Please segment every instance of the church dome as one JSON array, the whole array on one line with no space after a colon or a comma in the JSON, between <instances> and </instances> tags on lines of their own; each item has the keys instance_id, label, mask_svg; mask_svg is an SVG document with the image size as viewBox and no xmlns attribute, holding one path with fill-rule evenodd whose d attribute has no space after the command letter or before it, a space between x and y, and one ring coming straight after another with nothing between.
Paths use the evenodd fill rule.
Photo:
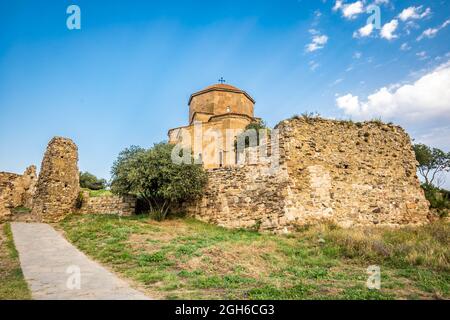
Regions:
<instances>
[{"instance_id":1,"label":"church dome","mask_svg":"<svg viewBox=\"0 0 450 320\"><path fill-rule=\"evenodd\" d=\"M201 90L196 92L191 95L188 103L190 106L192 99L196 96L201 95L209 92L216 91L221 91L235 93L242 94L246 96L253 104L255 103L254 99L246 92L234 86L227 84L220 83L212 85L211 85Z\"/></svg>"},{"instance_id":2,"label":"church dome","mask_svg":"<svg viewBox=\"0 0 450 320\"><path fill-rule=\"evenodd\" d=\"M213 89L217 89L222 90L220 89L227 90L232 90L236 91L243 92L242 90L234 86L226 84L219 83L217 84L211 85L207 87L204 89L202 90Z\"/></svg>"}]
</instances>

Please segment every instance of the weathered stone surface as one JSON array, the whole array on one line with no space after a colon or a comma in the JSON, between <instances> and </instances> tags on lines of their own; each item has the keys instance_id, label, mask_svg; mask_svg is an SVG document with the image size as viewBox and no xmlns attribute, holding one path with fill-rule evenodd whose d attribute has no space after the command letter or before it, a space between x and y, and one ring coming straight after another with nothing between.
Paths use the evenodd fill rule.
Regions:
<instances>
[{"instance_id":1,"label":"weathered stone surface","mask_svg":"<svg viewBox=\"0 0 450 320\"><path fill-rule=\"evenodd\" d=\"M76 200L80 190L79 184L78 157L78 151L77 147L73 141L69 139L60 137L55 137L49 143L43 159L34 197L33 204L32 214L42 221L58 221L75 210Z\"/></svg>"},{"instance_id":2,"label":"weathered stone surface","mask_svg":"<svg viewBox=\"0 0 450 320\"><path fill-rule=\"evenodd\" d=\"M136 201L136 197L132 196L112 196L90 197L88 192L83 192L83 201L81 209L80 208L79 213L86 214L115 214L121 216L130 216L135 214Z\"/></svg>"},{"instance_id":3,"label":"weathered stone surface","mask_svg":"<svg viewBox=\"0 0 450 320\"><path fill-rule=\"evenodd\" d=\"M0 172L0 216L3 216L3 220L11 215L9 210L20 206L30 208L32 204L32 200L35 190L37 179L36 170L36 166L30 166L25 171L23 175L5 172Z\"/></svg>"},{"instance_id":4,"label":"weathered stone surface","mask_svg":"<svg viewBox=\"0 0 450 320\"><path fill-rule=\"evenodd\" d=\"M321 221L331 221L345 227L365 225L391 226L427 224L428 205L416 175L416 161L409 137L401 127L373 122L357 123L319 119L306 119L300 118L281 122L278 126L280 139L279 144L280 167L275 171L271 170L269 163L263 161L255 165L244 165L208 170L209 180L207 189L202 199L193 203L185 205L187 213L204 221L215 223L227 227L251 227L278 232L285 232L299 225L311 224Z\"/></svg>"}]
</instances>

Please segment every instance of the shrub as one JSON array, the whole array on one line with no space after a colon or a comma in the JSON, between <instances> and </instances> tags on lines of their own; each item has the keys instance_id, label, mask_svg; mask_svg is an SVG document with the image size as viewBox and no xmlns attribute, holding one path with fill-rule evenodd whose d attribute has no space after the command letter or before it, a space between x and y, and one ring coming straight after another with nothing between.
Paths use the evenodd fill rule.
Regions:
<instances>
[{"instance_id":1,"label":"shrub","mask_svg":"<svg viewBox=\"0 0 450 320\"><path fill-rule=\"evenodd\" d=\"M201 195L207 180L206 174L203 170L202 166L194 164L177 164L172 161L171 154L174 146L166 143L155 144L153 148L146 150L139 147L133 146L122 151L114 164L111 172L112 174L111 191L116 194L122 195L131 194L135 195L146 201L150 209L151 216L158 220L164 220L170 209L178 206L181 202L190 200L198 197Z\"/></svg>"},{"instance_id":2,"label":"shrub","mask_svg":"<svg viewBox=\"0 0 450 320\"><path fill-rule=\"evenodd\" d=\"M447 216L450 210L450 191L440 189L431 185L427 184L423 184L422 187L424 189L426 198L430 204L430 209L435 209L435 210L439 217Z\"/></svg>"},{"instance_id":3,"label":"shrub","mask_svg":"<svg viewBox=\"0 0 450 320\"><path fill-rule=\"evenodd\" d=\"M107 183L105 179L100 179L98 178L94 175L88 172L80 172L80 187L82 188L86 188L92 190L98 190L105 189L107 185Z\"/></svg>"}]
</instances>

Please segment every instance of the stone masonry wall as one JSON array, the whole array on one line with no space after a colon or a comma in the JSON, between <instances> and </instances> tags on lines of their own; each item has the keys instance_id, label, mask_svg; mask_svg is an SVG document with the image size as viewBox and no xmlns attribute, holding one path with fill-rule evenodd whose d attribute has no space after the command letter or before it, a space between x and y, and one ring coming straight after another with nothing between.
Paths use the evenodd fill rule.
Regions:
<instances>
[{"instance_id":1,"label":"stone masonry wall","mask_svg":"<svg viewBox=\"0 0 450 320\"><path fill-rule=\"evenodd\" d=\"M331 220L345 227L360 225L391 225L422 224L427 222L428 205L416 174L416 160L409 136L401 127L377 122L356 123L345 121L332 121L321 119L296 119L280 123L282 154L284 155L290 181L285 209L288 221L305 224L321 220Z\"/></svg>"},{"instance_id":2,"label":"stone masonry wall","mask_svg":"<svg viewBox=\"0 0 450 320\"><path fill-rule=\"evenodd\" d=\"M32 204L32 200L35 190L37 179L36 170L36 166L29 166L22 175L5 172L0 172L0 209L3 217L10 216L10 209L22 206L23 207L31 208Z\"/></svg>"},{"instance_id":3,"label":"stone masonry wall","mask_svg":"<svg viewBox=\"0 0 450 320\"><path fill-rule=\"evenodd\" d=\"M271 169L270 164L265 162L208 170L209 180L207 189L201 200L185 205L188 214L204 221L227 227L257 228L277 232L287 232L296 226L316 223L322 221L331 221L344 227L374 225L398 226L403 225L418 225L427 223L428 205L416 175L416 161L409 137L401 127L376 122L354 123L346 121L335 121L316 118L311 119L299 118L281 122L278 126L279 132L279 166L277 170Z\"/></svg>"},{"instance_id":4,"label":"stone masonry wall","mask_svg":"<svg viewBox=\"0 0 450 320\"><path fill-rule=\"evenodd\" d=\"M49 143L43 159L34 197L33 202L32 214L42 221L48 222L60 220L75 210L76 200L80 191L79 182L78 159L78 151L77 147L72 140L66 138L54 137Z\"/></svg>"},{"instance_id":5,"label":"stone masonry wall","mask_svg":"<svg viewBox=\"0 0 450 320\"><path fill-rule=\"evenodd\" d=\"M116 214L120 216L130 216L135 214L136 201L136 197L132 196L110 196L90 197L88 192L83 192L83 203L79 213L86 214Z\"/></svg>"}]
</instances>

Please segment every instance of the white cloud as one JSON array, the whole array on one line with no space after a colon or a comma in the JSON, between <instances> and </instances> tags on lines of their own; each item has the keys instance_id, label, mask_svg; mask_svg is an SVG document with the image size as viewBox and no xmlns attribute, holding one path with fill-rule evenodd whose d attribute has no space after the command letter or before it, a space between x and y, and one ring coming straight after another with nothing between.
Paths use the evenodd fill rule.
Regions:
<instances>
[{"instance_id":1,"label":"white cloud","mask_svg":"<svg viewBox=\"0 0 450 320\"><path fill-rule=\"evenodd\" d=\"M344 81L344 80L343 78L339 78L337 79L332 83L328 86L333 87Z\"/></svg>"},{"instance_id":2,"label":"white cloud","mask_svg":"<svg viewBox=\"0 0 450 320\"><path fill-rule=\"evenodd\" d=\"M325 35L316 34L312 33L314 35L312 39L312 42L307 45L306 46L306 50L307 52L311 52L324 48L325 45L328 41L328 37Z\"/></svg>"},{"instance_id":3,"label":"white cloud","mask_svg":"<svg viewBox=\"0 0 450 320\"><path fill-rule=\"evenodd\" d=\"M360 52L356 52L353 54L353 58L356 59L360 59L362 57L362 53Z\"/></svg>"},{"instance_id":4,"label":"white cloud","mask_svg":"<svg viewBox=\"0 0 450 320\"><path fill-rule=\"evenodd\" d=\"M336 0L335 4L333 8L333 11L336 11L342 8L343 6L343 1L341 0Z\"/></svg>"},{"instance_id":5,"label":"white cloud","mask_svg":"<svg viewBox=\"0 0 450 320\"><path fill-rule=\"evenodd\" d=\"M446 27L450 24L450 19L448 20L447 20L438 27L436 28L429 28L422 32L422 33L417 39L417 41L421 41L424 38L433 38L438 32Z\"/></svg>"},{"instance_id":6,"label":"white cloud","mask_svg":"<svg viewBox=\"0 0 450 320\"><path fill-rule=\"evenodd\" d=\"M381 4L389 4L389 0L375 0L375 4L378 4L376 5Z\"/></svg>"},{"instance_id":7,"label":"white cloud","mask_svg":"<svg viewBox=\"0 0 450 320\"><path fill-rule=\"evenodd\" d=\"M364 6L362 1L357 1L351 4L343 5L342 8L341 8L343 16L348 19L353 19L355 18L364 11Z\"/></svg>"},{"instance_id":8,"label":"white cloud","mask_svg":"<svg viewBox=\"0 0 450 320\"><path fill-rule=\"evenodd\" d=\"M370 35L373 32L374 28L374 24L372 23L368 23L367 25L359 29L353 33L353 37L355 38L362 37L366 37Z\"/></svg>"},{"instance_id":9,"label":"white cloud","mask_svg":"<svg viewBox=\"0 0 450 320\"><path fill-rule=\"evenodd\" d=\"M360 14L364 12L364 4L365 0L359 0L352 3L346 4L344 4L344 1L340 0L336 0L333 9L333 11L341 11L343 16L347 19L353 19L357 17Z\"/></svg>"},{"instance_id":10,"label":"white cloud","mask_svg":"<svg viewBox=\"0 0 450 320\"><path fill-rule=\"evenodd\" d=\"M406 42L402 44L400 48L402 51L407 51L411 49L411 48L408 44L407 42Z\"/></svg>"},{"instance_id":11,"label":"white cloud","mask_svg":"<svg viewBox=\"0 0 450 320\"><path fill-rule=\"evenodd\" d=\"M398 26L398 20L394 19L387 23L382 27L382 28L380 32L381 37L387 39L387 40L391 40L398 37L394 33Z\"/></svg>"},{"instance_id":12,"label":"white cloud","mask_svg":"<svg viewBox=\"0 0 450 320\"><path fill-rule=\"evenodd\" d=\"M438 120L450 119L450 59L449 61L424 75L412 84L398 84L388 87L384 87L369 95L365 101L361 101L359 97L355 96L350 93L336 98L336 105L347 114L360 119L371 119L377 117L381 117L384 119L399 119L403 122L407 121L414 122L421 122L432 119L440 119Z\"/></svg>"},{"instance_id":13,"label":"white cloud","mask_svg":"<svg viewBox=\"0 0 450 320\"><path fill-rule=\"evenodd\" d=\"M427 53L426 51L422 51L415 54L417 55L415 56L419 57L420 60L424 60L428 58Z\"/></svg>"},{"instance_id":14,"label":"white cloud","mask_svg":"<svg viewBox=\"0 0 450 320\"><path fill-rule=\"evenodd\" d=\"M309 62L310 69L311 71L315 71L320 65L320 64L312 60L312 61Z\"/></svg>"},{"instance_id":15,"label":"white cloud","mask_svg":"<svg viewBox=\"0 0 450 320\"><path fill-rule=\"evenodd\" d=\"M403 10L398 16L400 20L405 21L409 20L410 19L421 19L431 14L431 9L429 8L422 12L422 10L423 6L420 6L416 7L412 6Z\"/></svg>"}]
</instances>

